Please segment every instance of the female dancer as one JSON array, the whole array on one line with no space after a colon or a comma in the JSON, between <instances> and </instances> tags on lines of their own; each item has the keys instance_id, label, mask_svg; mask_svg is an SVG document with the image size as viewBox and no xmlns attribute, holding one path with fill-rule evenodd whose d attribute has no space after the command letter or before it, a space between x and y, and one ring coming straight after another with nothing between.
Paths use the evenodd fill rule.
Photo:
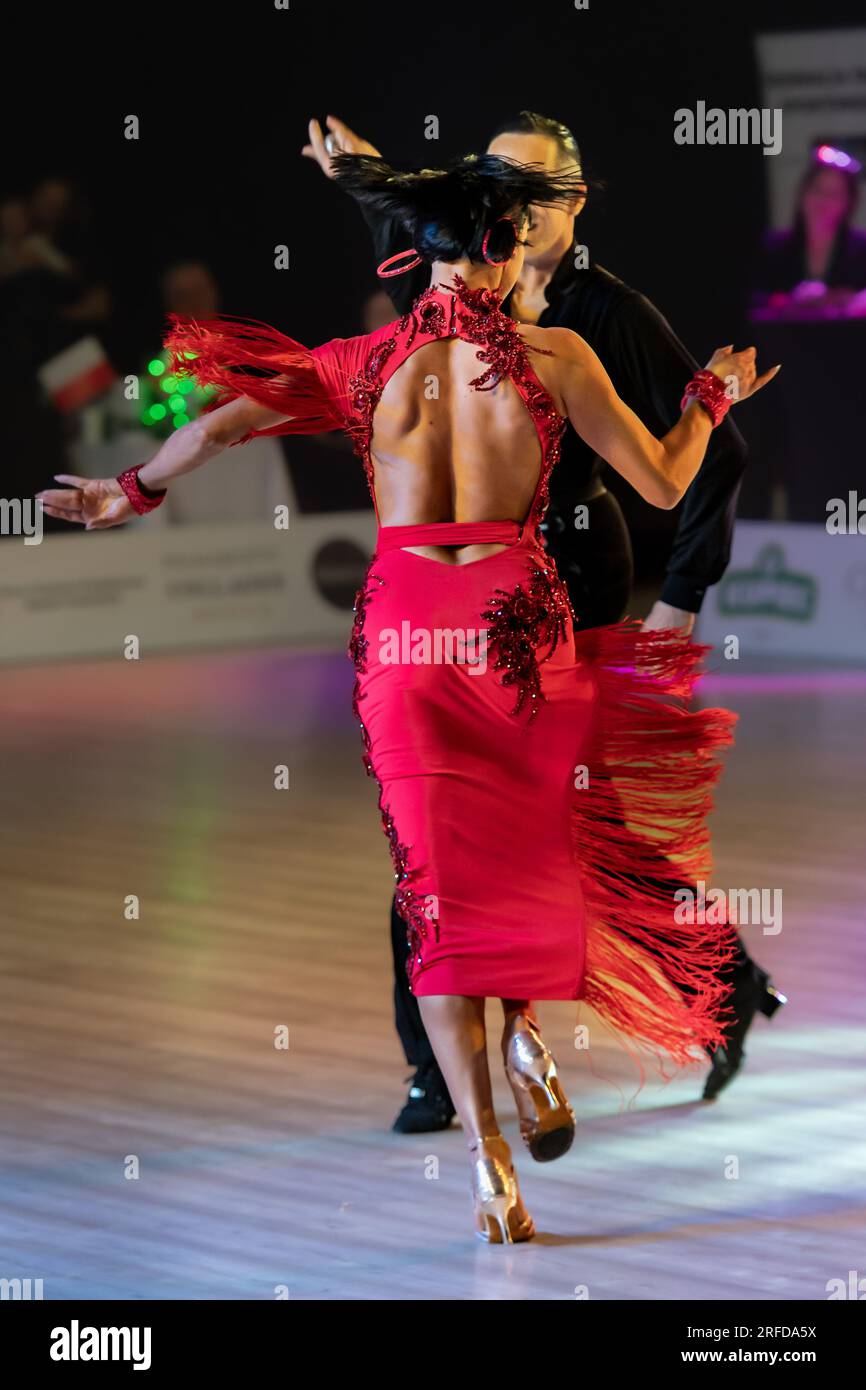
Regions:
<instances>
[{"instance_id":1,"label":"female dancer","mask_svg":"<svg viewBox=\"0 0 866 1390\"><path fill-rule=\"evenodd\" d=\"M582 198L570 206L530 210L530 232L520 276L502 309L520 322L572 329L596 352L617 390L651 431L661 436L676 421L683 385L697 365L655 306L596 263L577 269L575 253L576 219L585 204ZM560 461L550 480L550 502L542 524L546 547L567 587L579 629L617 623L626 611L634 578L629 533L618 501L603 485L604 465L573 429L563 434ZM737 494L746 463L745 444L729 416L713 433L703 462L682 508L662 593L645 622L645 630L673 627L690 634L707 586L721 578L730 551ZM414 1132L447 1128L455 1112L405 974L408 945L403 923L392 904L391 937L395 971L395 1018L407 1061L415 1072L407 1099L393 1126L397 1131ZM711 1067L703 1088L704 1099L713 1099L734 1079L744 1059L744 1043L756 1011L770 1017L785 1001L738 936L736 956L724 974L731 991L724 1001L727 1015L724 1044L710 1052ZM556 120L525 110L500 124L486 152L513 161L581 175L581 154L573 133ZM310 143L304 150L331 177L331 163L336 151L377 156L381 153L335 117L329 116L327 138L316 120L310 122ZM367 205L363 209L380 261L406 245L402 220ZM385 282L397 316L404 314L428 282L430 267L424 265ZM659 857L654 876L672 885L677 869ZM584 510L584 526L575 526L578 505ZM506 1056L506 1075L513 1081L511 1064ZM523 1135L533 1145L532 1131Z\"/></svg>"},{"instance_id":2,"label":"female dancer","mask_svg":"<svg viewBox=\"0 0 866 1390\"><path fill-rule=\"evenodd\" d=\"M468 1139L478 1235L496 1243L530 1239L534 1232L493 1107L485 1037L484 999L500 998L506 1013L505 1037L535 1140L564 1148L570 1142L573 1118L526 1005L528 999L584 999L622 1036L686 1065L694 1047L720 1040L718 966L733 950L727 928L677 923L672 893L640 861L642 839L652 862L661 848L689 882L709 876L706 819L720 748L731 741L732 714L686 708L701 650L673 631L644 633L632 622L575 634L568 599L538 530L566 420L654 506L673 507L698 471L711 431L732 401L754 394L777 370L756 379L753 350L720 349L685 389L682 419L659 441L619 399L594 353L570 330L515 324L499 307L520 272L529 204L563 204L575 198L573 177L486 156L470 157L443 171L396 172L375 157L341 156L336 174L359 200L402 215L414 245L399 262L421 258L432 267L430 286L401 320L360 338L332 341L312 351L265 325L221 318L199 323L174 316L167 342L178 368L222 389L222 404L174 434L149 462L112 479L58 478L73 488L42 493L46 512L96 529L117 524L158 505L170 480L254 435L346 429L363 459L379 523L376 551L358 601L350 649L357 671L355 701L395 868L399 909L408 929L413 990Z\"/></svg>"}]
</instances>

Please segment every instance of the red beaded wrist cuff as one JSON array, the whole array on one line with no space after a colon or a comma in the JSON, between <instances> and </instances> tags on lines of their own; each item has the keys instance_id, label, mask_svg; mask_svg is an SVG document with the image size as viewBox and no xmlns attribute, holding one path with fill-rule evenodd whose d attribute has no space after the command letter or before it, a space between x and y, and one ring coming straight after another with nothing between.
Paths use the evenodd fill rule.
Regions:
<instances>
[{"instance_id":1,"label":"red beaded wrist cuff","mask_svg":"<svg viewBox=\"0 0 866 1390\"><path fill-rule=\"evenodd\" d=\"M143 515L155 509L165 498L168 489L157 491L149 490L140 482L138 475L140 468L145 465L141 464L122 472L116 479L134 510L139 514Z\"/></svg>"},{"instance_id":2,"label":"red beaded wrist cuff","mask_svg":"<svg viewBox=\"0 0 866 1390\"><path fill-rule=\"evenodd\" d=\"M733 402L727 394L724 382L712 372L706 369L697 371L685 389L680 408L684 411L690 399L697 399L710 416L714 427L720 424Z\"/></svg>"}]
</instances>

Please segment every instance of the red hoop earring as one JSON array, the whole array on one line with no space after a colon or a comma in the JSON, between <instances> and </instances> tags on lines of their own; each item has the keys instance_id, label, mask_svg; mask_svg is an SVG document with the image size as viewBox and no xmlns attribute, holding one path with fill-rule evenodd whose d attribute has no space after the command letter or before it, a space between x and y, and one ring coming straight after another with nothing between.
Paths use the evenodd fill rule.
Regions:
<instances>
[{"instance_id":1,"label":"red hoop earring","mask_svg":"<svg viewBox=\"0 0 866 1390\"><path fill-rule=\"evenodd\" d=\"M413 247L388 258L381 263L377 269L377 276L381 278L390 278L412 270L422 263L422 258ZM386 268L405 258L415 256L414 260L395 269Z\"/></svg>"},{"instance_id":2,"label":"red hoop earring","mask_svg":"<svg viewBox=\"0 0 866 1390\"><path fill-rule=\"evenodd\" d=\"M507 263L514 254L514 246L508 255L499 259L494 259L488 255L488 250L489 240L492 232L501 222L507 222L511 224L514 230L515 236L515 248L517 243L517 226L513 218L509 216L504 216L499 219L485 234L482 245L482 254L486 263L493 265L499 265Z\"/></svg>"}]
</instances>

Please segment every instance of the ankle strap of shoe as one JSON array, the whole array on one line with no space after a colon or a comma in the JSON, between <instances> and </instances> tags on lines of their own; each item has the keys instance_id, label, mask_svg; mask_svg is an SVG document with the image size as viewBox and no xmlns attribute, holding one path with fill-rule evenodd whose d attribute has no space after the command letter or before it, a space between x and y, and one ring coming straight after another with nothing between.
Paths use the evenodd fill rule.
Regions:
<instances>
[{"instance_id":1,"label":"ankle strap of shoe","mask_svg":"<svg viewBox=\"0 0 866 1390\"><path fill-rule=\"evenodd\" d=\"M493 1142L506 1143L503 1135L500 1133L490 1136L479 1136L470 1141L468 1146L470 1150L478 1147L484 1144Z\"/></svg>"}]
</instances>

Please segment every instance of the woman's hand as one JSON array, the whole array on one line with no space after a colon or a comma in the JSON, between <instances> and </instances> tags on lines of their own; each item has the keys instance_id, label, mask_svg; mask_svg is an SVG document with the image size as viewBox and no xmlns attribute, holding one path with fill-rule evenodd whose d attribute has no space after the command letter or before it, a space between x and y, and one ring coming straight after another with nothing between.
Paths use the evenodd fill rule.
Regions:
<instances>
[{"instance_id":1,"label":"woman's hand","mask_svg":"<svg viewBox=\"0 0 866 1390\"><path fill-rule=\"evenodd\" d=\"M705 367L725 383L728 394L733 404L746 400L773 379L780 369L780 363L759 377L756 373L756 348L750 347L734 353L732 344L716 350Z\"/></svg>"},{"instance_id":2,"label":"woman's hand","mask_svg":"<svg viewBox=\"0 0 866 1390\"><path fill-rule=\"evenodd\" d=\"M333 154L340 153L359 154L380 157L380 152L369 142L359 136L340 120L330 115L326 119L329 135L325 136L318 120L312 119L309 123L309 143L302 148L302 155L316 160L327 177L333 178L331 159Z\"/></svg>"},{"instance_id":3,"label":"woman's hand","mask_svg":"<svg viewBox=\"0 0 866 1390\"><path fill-rule=\"evenodd\" d=\"M55 481L68 484L67 488L45 489L35 495L41 503L46 514L55 518L82 524L88 529L104 529L129 521L137 515L116 479L89 479L71 475L55 475Z\"/></svg>"}]
</instances>

